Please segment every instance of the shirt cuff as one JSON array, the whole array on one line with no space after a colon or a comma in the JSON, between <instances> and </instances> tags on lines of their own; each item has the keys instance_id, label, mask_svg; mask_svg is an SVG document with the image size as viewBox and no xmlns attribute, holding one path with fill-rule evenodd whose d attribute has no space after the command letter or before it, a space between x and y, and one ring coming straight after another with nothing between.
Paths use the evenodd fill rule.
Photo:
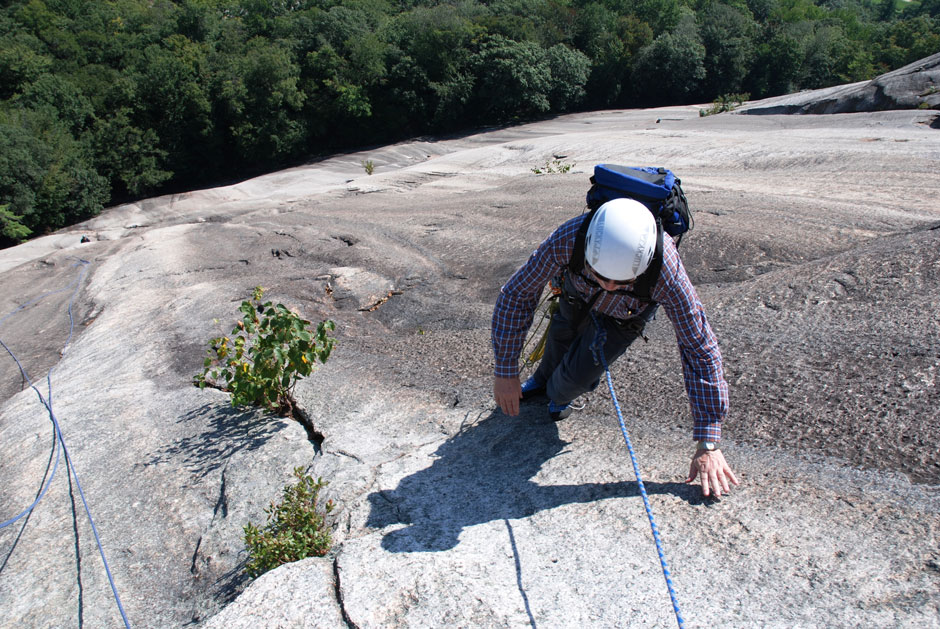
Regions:
<instances>
[{"instance_id":1,"label":"shirt cuff","mask_svg":"<svg viewBox=\"0 0 940 629\"><path fill-rule=\"evenodd\" d=\"M497 363L494 372L495 376L499 378L514 378L519 376L518 366L513 361L512 363L504 364Z\"/></svg>"},{"instance_id":2,"label":"shirt cuff","mask_svg":"<svg viewBox=\"0 0 940 629\"><path fill-rule=\"evenodd\" d=\"M696 421L693 430L693 440L698 441L705 441L718 442L721 438L721 421L707 422L700 422Z\"/></svg>"}]
</instances>

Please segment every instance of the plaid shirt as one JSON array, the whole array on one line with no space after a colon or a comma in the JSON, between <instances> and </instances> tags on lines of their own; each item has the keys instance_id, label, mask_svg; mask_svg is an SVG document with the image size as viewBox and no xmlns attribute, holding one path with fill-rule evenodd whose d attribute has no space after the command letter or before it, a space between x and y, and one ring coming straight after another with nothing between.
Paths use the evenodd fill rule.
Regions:
<instances>
[{"instance_id":1,"label":"plaid shirt","mask_svg":"<svg viewBox=\"0 0 940 629\"><path fill-rule=\"evenodd\" d=\"M698 440L720 441L721 423L728 410L728 387L724 378L722 360L716 337L709 325L701 302L686 273L672 239L664 237L663 261L659 279L652 291L652 298L661 305L674 327L682 361L685 384L694 421L693 438ZM581 215L564 223L549 236L502 288L494 309L491 334L495 358L495 376L500 377L518 377L518 358L545 285L555 276L563 274L572 255L578 230L587 215ZM621 320L635 316L645 304L626 295L606 292L596 300L593 310ZM586 302L600 289L586 282L580 273L572 273L565 278Z\"/></svg>"}]
</instances>

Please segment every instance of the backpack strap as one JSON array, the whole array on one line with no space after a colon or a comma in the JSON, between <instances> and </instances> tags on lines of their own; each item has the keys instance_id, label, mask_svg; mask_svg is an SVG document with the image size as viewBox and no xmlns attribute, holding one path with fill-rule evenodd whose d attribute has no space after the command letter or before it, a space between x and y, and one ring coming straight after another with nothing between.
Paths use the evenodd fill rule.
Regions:
<instances>
[{"instance_id":1,"label":"backpack strap","mask_svg":"<svg viewBox=\"0 0 940 629\"><path fill-rule=\"evenodd\" d=\"M661 222L657 217L656 221L657 237L656 248L652 259L648 268L638 277L634 283L633 290L627 293L641 301L650 303L654 303L652 297L652 291L658 281L663 261L663 246L664 230Z\"/></svg>"}]
</instances>

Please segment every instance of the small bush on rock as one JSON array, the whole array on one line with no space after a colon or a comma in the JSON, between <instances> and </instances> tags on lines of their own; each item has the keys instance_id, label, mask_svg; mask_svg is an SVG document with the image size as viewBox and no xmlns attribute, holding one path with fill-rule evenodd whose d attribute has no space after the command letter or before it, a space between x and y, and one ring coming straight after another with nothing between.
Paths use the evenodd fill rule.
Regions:
<instances>
[{"instance_id":1,"label":"small bush on rock","mask_svg":"<svg viewBox=\"0 0 940 629\"><path fill-rule=\"evenodd\" d=\"M233 406L260 406L292 418L296 405L292 390L300 379L311 374L317 361L325 364L336 341L326 334L336 327L330 319L319 323L315 331L309 328L311 324L282 304L261 303L263 289L257 286L250 300L243 301L239 309L244 315L229 335L212 339L202 374L196 376L196 383L202 388L210 384L231 393Z\"/></svg>"},{"instance_id":2,"label":"small bush on rock","mask_svg":"<svg viewBox=\"0 0 940 629\"><path fill-rule=\"evenodd\" d=\"M746 92L741 94L725 94L720 96L715 100L710 108L706 109L700 109L698 114L702 117L732 111L739 107L750 99L750 95Z\"/></svg>"},{"instance_id":3,"label":"small bush on rock","mask_svg":"<svg viewBox=\"0 0 940 629\"><path fill-rule=\"evenodd\" d=\"M568 173L574 165L573 163L562 162L561 159L555 159L546 162L543 166L538 166L531 169L532 172L538 175L543 174L561 174Z\"/></svg>"},{"instance_id":4,"label":"small bush on rock","mask_svg":"<svg viewBox=\"0 0 940 629\"><path fill-rule=\"evenodd\" d=\"M319 492L328 483L319 478L315 480L299 467L293 471L298 483L286 486L283 491L283 500L278 504L272 503L266 510L267 522L261 529L250 523L244 527L245 543L250 557L245 566L245 573L254 578L281 565L313 556L323 556L329 551L332 543L331 532L325 521L325 515L333 510L333 501L326 501L323 514L317 509Z\"/></svg>"}]
</instances>

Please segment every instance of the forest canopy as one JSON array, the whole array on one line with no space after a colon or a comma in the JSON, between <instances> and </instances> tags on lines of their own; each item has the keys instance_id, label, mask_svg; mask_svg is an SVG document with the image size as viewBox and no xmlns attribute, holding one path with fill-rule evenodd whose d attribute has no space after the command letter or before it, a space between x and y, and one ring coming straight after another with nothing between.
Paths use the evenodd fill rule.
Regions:
<instances>
[{"instance_id":1,"label":"forest canopy","mask_svg":"<svg viewBox=\"0 0 940 629\"><path fill-rule=\"evenodd\" d=\"M241 178L335 150L579 110L709 102L724 95L745 93L757 98L869 79L940 51L940 0L517 0L434 2L419 0L182 0L32 0L5 2L0 12L0 245L8 245L96 215L108 203Z\"/></svg>"}]
</instances>

